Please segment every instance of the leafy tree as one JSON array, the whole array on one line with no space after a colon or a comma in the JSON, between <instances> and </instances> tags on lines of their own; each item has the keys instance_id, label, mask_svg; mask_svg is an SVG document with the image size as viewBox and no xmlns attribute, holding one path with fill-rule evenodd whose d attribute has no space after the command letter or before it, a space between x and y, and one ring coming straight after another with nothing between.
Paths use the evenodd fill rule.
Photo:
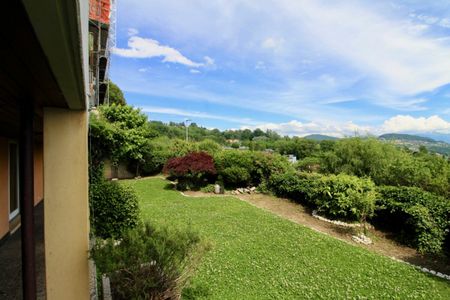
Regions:
<instances>
[{"instance_id":1,"label":"leafy tree","mask_svg":"<svg viewBox=\"0 0 450 300\"><path fill-rule=\"evenodd\" d=\"M122 91L116 84L111 81L109 81L109 104L126 105L126 100Z\"/></svg>"},{"instance_id":2,"label":"leafy tree","mask_svg":"<svg viewBox=\"0 0 450 300\"><path fill-rule=\"evenodd\" d=\"M136 166L136 175L139 175L139 166L143 161L143 156L148 139L156 136L156 133L149 129L147 121L147 116L139 110L127 105L119 105L114 104L110 105L104 105L99 107L97 113L91 114L90 121L90 129L91 151L93 158L92 164L96 165L105 159L110 159L113 163L117 163L121 161L132 163Z\"/></svg>"}]
</instances>

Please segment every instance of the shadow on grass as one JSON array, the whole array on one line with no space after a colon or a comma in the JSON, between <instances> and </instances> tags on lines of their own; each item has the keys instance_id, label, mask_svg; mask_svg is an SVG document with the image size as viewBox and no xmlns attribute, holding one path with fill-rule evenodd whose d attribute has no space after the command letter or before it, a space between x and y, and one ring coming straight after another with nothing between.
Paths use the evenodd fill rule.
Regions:
<instances>
[{"instance_id":1,"label":"shadow on grass","mask_svg":"<svg viewBox=\"0 0 450 300\"><path fill-rule=\"evenodd\" d=\"M191 285L183 289L182 295L182 299L197 299L202 298L200 299L205 299L209 298L210 294L210 293L209 289L204 286L194 284Z\"/></svg>"},{"instance_id":2,"label":"shadow on grass","mask_svg":"<svg viewBox=\"0 0 450 300\"><path fill-rule=\"evenodd\" d=\"M176 191L175 184L171 182L168 182L166 185L165 183L164 190L167 190Z\"/></svg>"}]
</instances>

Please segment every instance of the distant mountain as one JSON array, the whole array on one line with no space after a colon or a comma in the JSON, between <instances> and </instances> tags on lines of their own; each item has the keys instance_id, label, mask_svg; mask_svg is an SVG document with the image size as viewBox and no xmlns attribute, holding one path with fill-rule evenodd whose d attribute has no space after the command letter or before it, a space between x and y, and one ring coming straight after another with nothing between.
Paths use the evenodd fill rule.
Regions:
<instances>
[{"instance_id":1,"label":"distant mountain","mask_svg":"<svg viewBox=\"0 0 450 300\"><path fill-rule=\"evenodd\" d=\"M317 141L328 140L337 140L338 138L330 136L318 134L312 134L302 137L305 139L315 140Z\"/></svg>"},{"instance_id":2,"label":"distant mountain","mask_svg":"<svg viewBox=\"0 0 450 300\"><path fill-rule=\"evenodd\" d=\"M393 133L389 134L384 134L379 136L379 140L391 142L399 146L406 147L413 151L419 151L420 146L427 147L428 151L448 156L450 156L450 144L442 141L437 141L429 137L426 137L408 134L396 134Z\"/></svg>"},{"instance_id":3,"label":"distant mountain","mask_svg":"<svg viewBox=\"0 0 450 300\"><path fill-rule=\"evenodd\" d=\"M415 141L429 142L431 143L436 142L435 140L431 138L414 135L408 134L388 133L390 134L384 134L380 136L379 135L379 139L390 140L396 140Z\"/></svg>"},{"instance_id":4,"label":"distant mountain","mask_svg":"<svg viewBox=\"0 0 450 300\"><path fill-rule=\"evenodd\" d=\"M446 134L432 133L425 133L420 135L431 138L437 141L442 141L448 143L450 143L450 134Z\"/></svg>"}]
</instances>

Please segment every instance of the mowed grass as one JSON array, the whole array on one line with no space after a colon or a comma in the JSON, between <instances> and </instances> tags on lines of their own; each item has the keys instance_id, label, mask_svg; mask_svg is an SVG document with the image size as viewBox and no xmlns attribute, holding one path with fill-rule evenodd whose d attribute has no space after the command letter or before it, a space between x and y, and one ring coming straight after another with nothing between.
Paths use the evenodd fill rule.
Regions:
<instances>
[{"instance_id":1,"label":"mowed grass","mask_svg":"<svg viewBox=\"0 0 450 300\"><path fill-rule=\"evenodd\" d=\"M418 271L412 267L348 244L276 216L233 197L215 197L193 198L184 197L178 192L165 188L168 182L161 179L150 178L124 182L133 186L139 195L143 219L154 223L177 227L189 226L197 231L206 239L213 243L213 248L204 258L189 287L184 290L183 299L450 299L450 283Z\"/></svg>"}]
</instances>

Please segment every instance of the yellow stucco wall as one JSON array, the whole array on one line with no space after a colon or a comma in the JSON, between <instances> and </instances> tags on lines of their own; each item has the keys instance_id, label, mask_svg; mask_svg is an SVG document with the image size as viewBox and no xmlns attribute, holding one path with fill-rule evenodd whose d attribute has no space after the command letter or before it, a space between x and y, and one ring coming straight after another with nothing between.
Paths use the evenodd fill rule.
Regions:
<instances>
[{"instance_id":1,"label":"yellow stucco wall","mask_svg":"<svg viewBox=\"0 0 450 300\"><path fill-rule=\"evenodd\" d=\"M88 154L87 135L88 117L86 111L72 111L63 109L45 108L44 113L44 194L45 204L44 208L46 271L47 299L51 300L56 299L89 299L88 241L89 225L88 192Z\"/></svg>"},{"instance_id":2,"label":"yellow stucco wall","mask_svg":"<svg viewBox=\"0 0 450 300\"><path fill-rule=\"evenodd\" d=\"M9 214L8 209L9 211L8 182L8 141L6 138L0 137L0 238L4 237L9 231Z\"/></svg>"}]
</instances>

